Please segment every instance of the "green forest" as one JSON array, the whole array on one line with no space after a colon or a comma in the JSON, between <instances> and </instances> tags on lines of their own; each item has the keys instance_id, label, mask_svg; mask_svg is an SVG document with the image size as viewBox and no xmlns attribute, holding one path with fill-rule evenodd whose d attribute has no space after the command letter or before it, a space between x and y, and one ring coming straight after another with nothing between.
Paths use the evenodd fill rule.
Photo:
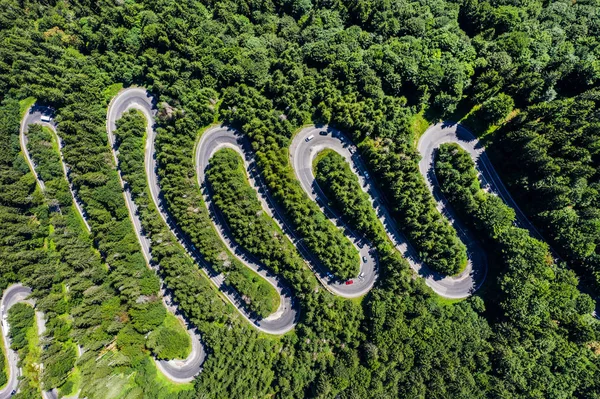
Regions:
<instances>
[{"instance_id":1,"label":"green forest","mask_svg":"<svg viewBox=\"0 0 600 399\"><path fill-rule=\"evenodd\" d=\"M600 0L181 0L0 0L0 289L19 283L31 288L35 307L20 302L8 309L9 336L23 372L15 398L37 398L44 389L91 399L228 398L600 398L600 323L595 316L595 299L600 291L600 9ZM352 243L303 190L290 160L290 144L302 127L332 125L355 145L393 219L425 264L445 277L462 271L470 254L450 221L438 209L419 167L418 141L428 127L442 121L459 122L478 137L504 185L544 240L518 226L516 211L488 190L468 152L454 143L443 144L435 150L433 174L445 199L484 250L489 266L484 284L465 298L451 299L435 294L390 241L370 201L344 157L331 150L316 156L312 171L333 210L375 248L379 277L367 295L349 300L331 292L315 275L303 255L264 210L236 151L225 149L214 153L207 174L210 195L238 244L289 286L300 315L293 330L280 336L259 332L214 285L163 219L151 196L144 163L147 120L138 111L127 112L117 123L118 164L113 159L107 136L107 107L121 88L144 86L155 100L156 160L162 198L178 229L200 253L202 261L225 276L225 284L243 296L247 308L259 318L271 314L279 305L277 293L229 252L215 230L194 165L195 147L207 128L221 123L237 130L250 145L256 162L253 173L260 177L295 236L317 262L343 281L357 276L360 259ZM201 372L189 383L172 382L157 366L155 360L187 357L190 351L189 335L161 301L161 280L184 318L200 334L206 355ZM62 148L49 126L30 125L27 147L45 190L37 184L19 144L20 125L29 105L51 106ZM125 203L119 172L132 194L158 273L147 266ZM8 380L9 362L0 356L0 391ZM83 206L89 232L74 204L68 182ZM34 312L44 312L46 332L39 334ZM68 167L68 177L63 172L60 153Z\"/></svg>"}]
</instances>

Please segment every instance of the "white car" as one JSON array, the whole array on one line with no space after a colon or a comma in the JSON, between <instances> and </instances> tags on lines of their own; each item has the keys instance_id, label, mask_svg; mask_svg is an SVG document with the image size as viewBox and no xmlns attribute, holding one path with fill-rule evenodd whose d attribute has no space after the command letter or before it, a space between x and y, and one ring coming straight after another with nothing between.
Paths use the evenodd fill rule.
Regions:
<instances>
[{"instance_id":1,"label":"white car","mask_svg":"<svg viewBox=\"0 0 600 399\"><path fill-rule=\"evenodd\" d=\"M42 122L49 123L51 121L51 117L47 115L42 115L40 119L41 119Z\"/></svg>"},{"instance_id":2,"label":"white car","mask_svg":"<svg viewBox=\"0 0 600 399\"><path fill-rule=\"evenodd\" d=\"M314 135L312 135L308 136L305 140L307 142L311 141L314 137Z\"/></svg>"}]
</instances>

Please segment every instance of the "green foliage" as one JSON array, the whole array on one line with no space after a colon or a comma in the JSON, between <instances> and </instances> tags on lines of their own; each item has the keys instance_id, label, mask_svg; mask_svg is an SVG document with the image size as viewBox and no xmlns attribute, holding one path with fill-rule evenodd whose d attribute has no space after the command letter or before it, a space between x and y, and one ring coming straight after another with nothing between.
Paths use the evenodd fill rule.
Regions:
<instances>
[{"instance_id":1,"label":"green foliage","mask_svg":"<svg viewBox=\"0 0 600 399\"><path fill-rule=\"evenodd\" d=\"M369 165L379 179L379 185L389 200L393 214L398 220L398 225L403 231L417 250L422 261L435 270L447 274L454 274L460 271L466 263L466 248L459 240L454 229L435 207L435 203L418 170L417 163L418 155L409 143L398 142L389 137L380 142L369 140L364 141L361 146Z\"/></svg>"},{"instance_id":2,"label":"green foliage","mask_svg":"<svg viewBox=\"0 0 600 399\"><path fill-rule=\"evenodd\" d=\"M223 215L234 237L243 247L276 273L282 275L292 283L295 288L302 292L308 292L314 289L316 282L291 242L287 238L272 219L265 213L254 189L250 185L247 179L245 167L241 156L233 150L225 148L216 152L210 160L210 167L207 173L207 179L213 192L213 199L219 210Z\"/></svg>"},{"instance_id":3,"label":"green foliage","mask_svg":"<svg viewBox=\"0 0 600 399\"><path fill-rule=\"evenodd\" d=\"M8 311L8 316L7 320L9 324L8 336L11 340L11 348L18 352L18 361L17 366L22 368L23 372L19 386L19 394L23 398L33 397L39 394L39 372L35 363L39 362L39 350L37 346L37 333L34 308L26 303L20 302L13 305Z\"/></svg>"},{"instance_id":4,"label":"green foliage","mask_svg":"<svg viewBox=\"0 0 600 399\"><path fill-rule=\"evenodd\" d=\"M11 340L11 349L16 351L27 350L28 341L27 338L28 330L34 326L35 322L35 313L33 309L30 305L20 302L12 306L8 311L8 318L7 320L10 327L8 334Z\"/></svg>"},{"instance_id":5,"label":"green foliage","mask_svg":"<svg viewBox=\"0 0 600 399\"><path fill-rule=\"evenodd\" d=\"M135 202L143 207L149 205L146 193L149 193L147 186L144 160L145 136L145 128L146 122L144 116L138 111L132 110L117 121L117 128L115 132L116 140L119 150L119 166L123 173L123 178L130 187ZM234 287L242 296L251 310L264 317L274 312L279 307L279 296L272 286L271 286L254 272L248 269L222 247L226 255L232 262L226 266L228 260L219 259L223 266L219 263L218 271L226 271L226 281Z\"/></svg>"},{"instance_id":6,"label":"green foliage","mask_svg":"<svg viewBox=\"0 0 600 399\"><path fill-rule=\"evenodd\" d=\"M291 277L293 268L280 267L302 305L301 319L295 331L277 340L260 337L220 297L168 231L146 193L135 198L160 269L181 310L199 327L210 353L193 391L176 392L161 382L129 312L137 303L155 295L156 279L148 272L129 222L104 131L107 102L120 85L143 84L157 96L159 112L157 145L161 183L170 212L215 269L231 260L214 233L195 182L192 153L198 129L223 117L251 138L263 177L296 232L327 267L349 273L358 263L352 247L303 193L290 168L288 146L294 129L312 120L335 124L360 145L361 151L404 232L429 265L452 274L465 260L465 250L448 223L439 214L418 171L411 122L420 112L429 120L478 105L493 112L474 115L479 118L505 115L511 97L522 113L494 133L495 162L523 208L568 262L597 281L597 95L591 90L600 84L598 0L521 1L458 0L328 1L262 1L232 0L169 2L46 2L0 0L0 287L20 280L31 287L48 320L48 335L67 352L73 339L87 348L77 365L81 368L82 397L180 398L317 397L451 397L598 398L598 358L587 348L597 348L597 326L588 314L592 300L576 291L576 277L552 263L544 246L511 225L512 212L497 200L473 190L471 175L460 162L447 170L456 195L452 201L470 227L485 239L488 258L495 261L494 279L483 295L452 305L441 305L420 279L413 277L405 261L378 239L381 280L359 306L326 293L309 274ZM55 107L71 176L91 220L93 235L86 236L60 179L42 196L18 151L19 99L32 98ZM35 385L23 384L17 397L38 397ZM61 204L61 213L50 210L49 201ZM375 228L361 212L362 227ZM349 193L343 201L360 197Z\"/></svg>"},{"instance_id":7,"label":"green foliage","mask_svg":"<svg viewBox=\"0 0 600 399\"><path fill-rule=\"evenodd\" d=\"M499 94L486 100L483 104L480 110L481 116L482 119L490 124L497 124L503 122L507 117L514 107L514 102L511 97L503 93L499 93Z\"/></svg>"},{"instance_id":8,"label":"green foliage","mask_svg":"<svg viewBox=\"0 0 600 399\"><path fill-rule=\"evenodd\" d=\"M0 344L2 348L2 350L0 354L0 387L4 387L7 384L8 380L7 372L6 355L6 349L5 349L3 344Z\"/></svg>"},{"instance_id":9,"label":"green foliage","mask_svg":"<svg viewBox=\"0 0 600 399\"><path fill-rule=\"evenodd\" d=\"M160 299L150 301L143 301L132 306L130 312L133 327L140 333L145 334L153 330L162 324L166 316L166 310Z\"/></svg>"},{"instance_id":10,"label":"green foliage","mask_svg":"<svg viewBox=\"0 0 600 399\"><path fill-rule=\"evenodd\" d=\"M591 91L577 97L539 104L528 108L498 132L492 151L493 160L504 159L503 163L498 163L508 184L526 213L530 215L560 254L579 271L596 291L600 283L600 260L599 251L600 215L598 205L598 128L600 121L597 110L600 102L597 91Z\"/></svg>"},{"instance_id":11,"label":"green foliage","mask_svg":"<svg viewBox=\"0 0 600 399\"><path fill-rule=\"evenodd\" d=\"M62 385L67 381L69 374L73 368L77 357L76 349L74 345L70 345L67 349L63 348L63 345L56 343L58 344L51 344L45 348L42 358L42 363L44 366L42 376L43 387L57 387Z\"/></svg>"},{"instance_id":12,"label":"green foliage","mask_svg":"<svg viewBox=\"0 0 600 399\"><path fill-rule=\"evenodd\" d=\"M288 153L289 138L292 130L291 125L270 111L271 103L254 89L241 86L226 92L223 105L236 112L224 112L224 116L236 124L242 126L244 131L251 137L263 177L275 200L278 201L290 222L307 247L325 267L342 279L348 279L358 274L360 260L357 251L339 229L329 222L318 206L306 195L296 178L289 162Z\"/></svg>"},{"instance_id":13,"label":"green foliage","mask_svg":"<svg viewBox=\"0 0 600 399\"><path fill-rule=\"evenodd\" d=\"M351 225L356 231L372 240L381 239L385 241L386 233L378 219L376 214L369 200L369 196L360 187L357 176L352 172L348 164L341 155L331 150L327 150L316 158L315 171L315 176L319 185L324 191L334 208L339 210L345 221Z\"/></svg>"},{"instance_id":14,"label":"green foliage","mask_svg":"<svg viewBox=\"0 0 600 399\"><path fill-rule=\"evenodd\" d=\"M29 139L28 146L28 150L39 172L40 178L44 181L61 178L63 174L59 155L55 149L57 145L51 132L48 128L35 124L30 127L26 137Z\"/></svg>"},{"instance_id":15,"label":"green foliage","mask_svg":"<svg viewBox=\"0 0 600 399\"><path fill-rule=\"evenodd\" d=\"M593 377L600 366L595 354L580 345L596 341L597 330L589 321L589 315L580 312L590 310L590 306L578 306L591 300L589 296L576 290L578 282L573 272L553 263L547 245L529 236L528 231L513 226L514 212L493 194L485 193L479 186L473 163L468 153L455 144L443 144L440 148L436 165L436 172L443 191L453 206L491 242L490 248L501 260L503 271L498 282L500 295L499 304L502 323L494 340L494 347L496 363L492 375L499 381L492 390L492 394L503 396L510 395L534 397L536 391L545 396L555 396L557 384L567 383L570 395L578 396L589 389L598 390ZM552 371L550 364L562 363L589 364L589 369L581 374L570 368ZM561 351L549 350L540 346L540 340L551 342ZM515 355L527 360L515 363ZM508 339L512 334L520 334L517 339ZM484 206L488 208L484 215L479 209ZM491 219L486 219L492 214L501 216ZM541 358L548 358L549 362L541 362ZM527 382L526 386L522 385L523 377ZM489 208L498 208L491 213Z\"/></svg>"},{"instance_id":16,"label":"green foliage","mask_svg":"<svg viewBox=\"0 0 600 399\"><path fill-rule=\"evenodd\" d=\"M152 351L156 358L161 359L184 359L189 355L191 348L191 340L189 335L180 321L174 315L167 315L162 326L150 333L147 339L146 346Z\"/></svg>"}]
</instances>

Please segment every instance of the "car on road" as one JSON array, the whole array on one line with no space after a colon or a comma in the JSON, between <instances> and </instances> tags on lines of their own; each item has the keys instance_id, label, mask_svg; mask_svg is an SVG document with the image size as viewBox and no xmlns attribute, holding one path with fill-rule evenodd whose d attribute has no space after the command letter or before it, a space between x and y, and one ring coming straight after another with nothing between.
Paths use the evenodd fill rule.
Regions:
<instances>
[{"instance_id":1,"label":"car on road","mask_svg":"<svg viewBox=\"0 0 600 399\"><path fill-rule=\"evenodd\" d=\"M369 173L365 171L364 176L366 179L369 179L370 177Z\"/></svg>"},{"instance_id":2,"label":"car on road","mask_svg":"<svg viewBox=\"0 0 600 399\"><path fill-rule=\"evenodd\" d=\"M332 273L331 272L327 272L326 275L326 276L328 279L332 279L334 277Z\"/></svg>"},{"instance_id":3,"label":"car on road","mask_svg":"<svg viewBox=\"0 0 600 399\"><path fill-rule=\"evenodd\" d=\"M364 263L367 263L367 257L365 256L363 256L362 259Z\"/></svg>"},{"instance_id":4,"label":"car on road","mask_svg":"<svg viewBox=\"0 0 600 399\"><path fill-rule=\"evenodd\" d=\"M364 276L364 272L360 272L360 275L359 273L358 278L362 280L363 279L365 275Z\"/></svg>"},{"instance_id":5,"label":"car on road","mask_svg":"<svg viewBox=\"0 0 600 399\"><path fill-rule=\"evenodd\" d=\"M353 280L349 280L344 283L347 285L351 285L355 282Z\"/></svg>"},{"instance_id":6,"label":"car on road","mask_svg":"<svg viewBox=\"0 0 600 399\"><path fill-rule=\"evenodd\" d=\"M305 140L306 142L310 142L313 138L314 140L314 135L312 135L308 136Z\"/></svg>"},{"instance_id":7,"label":"car on road","mask_svg":"<svg viewBox=\"0 0 600 399\"><path fill-rule=\"evenodd\" d=\"M321 136L325 136L327 135L327 131L323 130L324 131L320 131L319 133Z\"/></svg>"},{"instance_id":8,"label":"car on road","mask_svg":"<svg viewBox=\"0 0 600 399\"><path fill-rule=\"evenodd\" d=\"M41 119L42 122L49 123L51 121L51 117L47 115L42 115L40 119Z\"/></svg>"}]
</instances>

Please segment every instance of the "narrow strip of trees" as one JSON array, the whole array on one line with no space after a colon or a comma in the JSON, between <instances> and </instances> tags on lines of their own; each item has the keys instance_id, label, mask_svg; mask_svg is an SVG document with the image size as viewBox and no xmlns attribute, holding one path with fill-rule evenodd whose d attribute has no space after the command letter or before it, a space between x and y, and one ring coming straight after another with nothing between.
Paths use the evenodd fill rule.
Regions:
<instances>
[{"instance_id":1,"label":"narrow strip of trees","mask_svg":"<svg viewBox=\"0 0 600 399\"><path fill-rule=\"evenodd\" d=\"M308 292L315 287L316 281L293 245L276 224L264 211L255 191L249 184L244 164L240 155L232 149L221 149L214 154L210 161L210 167L207 173L207 178L213 192L213 200L229 226L236 241L275 273L280 274L303 292Z\"/></svg>"}]
</instances>

